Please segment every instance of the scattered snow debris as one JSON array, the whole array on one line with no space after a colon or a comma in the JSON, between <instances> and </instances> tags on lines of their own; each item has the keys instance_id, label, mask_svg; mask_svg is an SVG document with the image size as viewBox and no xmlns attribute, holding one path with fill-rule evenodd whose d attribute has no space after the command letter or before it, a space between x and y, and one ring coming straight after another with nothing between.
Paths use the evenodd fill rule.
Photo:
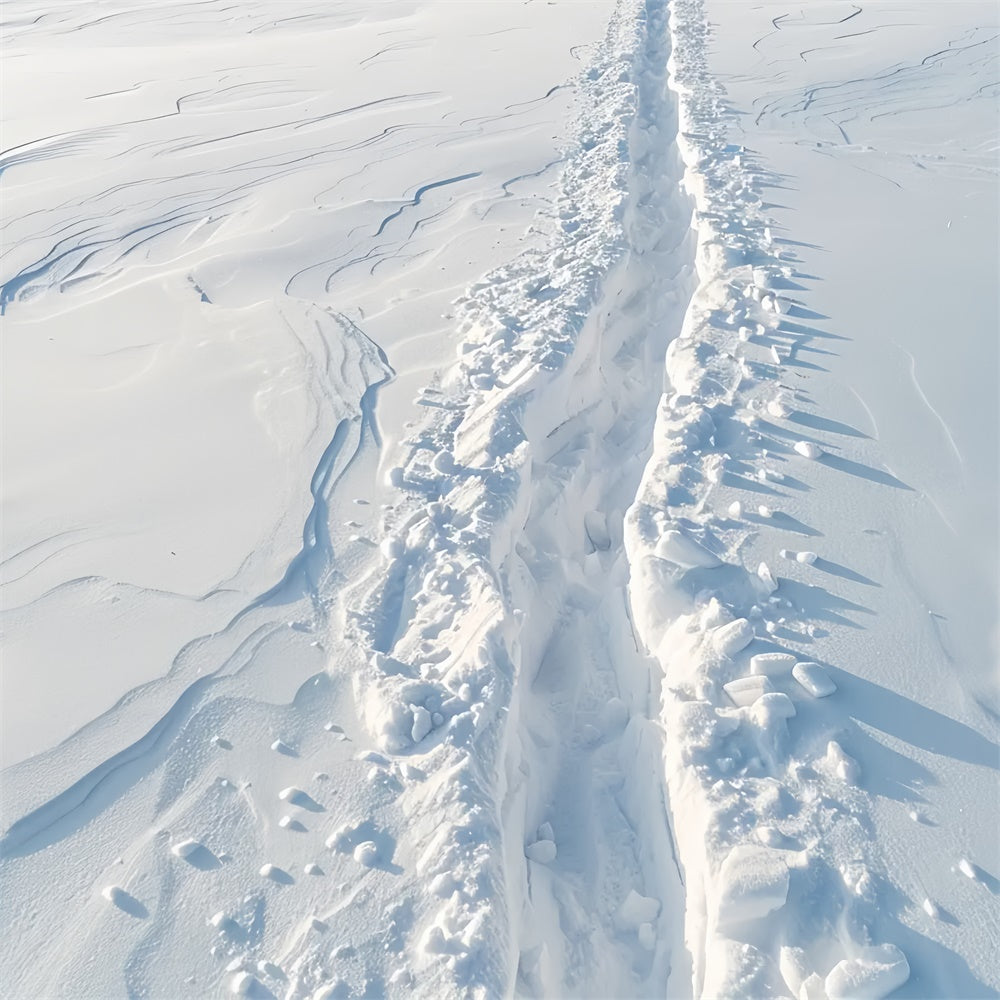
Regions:
<instances>
[{"instance_id":1,"label":"scattered snow debris","mask_svg":"<svg viewBox=\"0 0 1000 1000\"><path fill-rule=\"evenodd\" d=\"M353 854L354 860L366 867L372 867L379 861L379 853L377 845L371 841L366 841L359 843L354 849Z\"/></svg>"},{"instance_id":2,"label":"scattered snow debris","mask_svg":"<svg viewBox=\"0 0 1000 1000\"><path fill-rule=\"evenodd\" d=\"M549 864L554 861L557 855L557 848L555 843L551 840L538 840L525 847L525 855L528 859L541 864Z\"/></svg>"},{"instance_id":3,"label":"scattered snow debris","mask_svg":"<svg viewBox=\"0 0 1000 1000\"><path fill-rule=\"evenodd\" d=\"M803 661L795 664L792 670L793 677L808 693L817 698L827 697L836 691L836 685L829 677L824 667L819 664L807 661Z\"/></svg>"},{"instance_id":4,"label":"scattered snow debris","mask_svg":"<svg viewBox=\"0 0 1000 1000\"><path fill-rule=\"evenodd\" d=\"M802 440L795 443L794 450L803 457L814 460L820 458L824 452L819 446L812 442Z\"/></svg>"},{"instance_id":5,"label":"scattered snow debris","mask_svg":"<svg viewBox=\"0 0 1000 1000\"><path fill-rule=\"evenodd\" d=\"M938 906L929 898L925 897L921 905L925 913L932 919L938 919L940 916L940 911Z\"/></svg>"},{"instance_id":6,"label":"scattered snow debris","mask_svg":"<svg viewBox=\"0 0 1000 1000\"><path fill-rule=\"evenodd\" d=\"M767 405L767 412L772 416L778 418L787 418L791 411L782 398L778 397L769 401Z\"/></svg>"},{"instance_id":7,"label":"scattered snow debris","mask_svg":"<svg viewBox=\"0 0 1000 1000\"><path fill-rule=\"evenodd\" d=\"M777 632L778 628L778 624L773 621L768 621L765 625L765 630L769 635L773 635Z\"/></svg>"},{"instance_id":8,"label":"scattered snow debris","mask_svg":"<svg viewBox=\"0 0 1000 1000\"><path fill-rule=\"evenodd\" d=\"M972 862L964 857L959 860L957 867L959 871L968 878L972 880L978 880L978 873L976 868Z\"/></svg>"},{"instance_id":9,"label":"scattered snow debris","mask_svg":"<svg viewBox=\"0 0 1000 1000\"><path fill-rule=\"evenodd\" d=\"M860 777L860 769L858 763L846 753L837 741L829 741L827 746L826 761L840 779L849 784L856 784Z\"/></svg>"},{"instance_id":10,"label":"scattered snow debris","mask_svg":"<svg viewBox=\"0 0 1000 1000\"><path fill-rule=\"evenodd\" d=\"M745 326L741 326L738 331L739 339L744 342L746 342L750 339L752 332L749 327Z\"/></svg>"},{"instance_id":11,"label":"scattered snow debris","mask_svg":"<svg viewBox=\"0 0 1000 1000\"><path fill-rule=\"evenodd\" d=\"M767 564L762 561L757 568L757 577L763 587L765 593L772 593L778 589L778 583Z\"/></svg>"},{"instance_id":12,"label":"scattered snow debris","mask_svg":"<svg viewBox=\"0 0 1000 1000\"><path fill-rule=\"evenodd\" d=\"M637 931L642 924L651 924L658 917L661 907L660 901L653 897L645 897L632 888L618 910L618 920L625 929Z\"/></svg>"},{"instance_id":13,"label":"scattered snow debris","mask_svg":"<svg viewBox=\"0 0 1000 1000\"><path fill-rule=\"evenodd\" d=\"M767 676L762 675L752 676L739 678L723 685L724 692L737 707L748 707L765 694L772 692L773 688Z\"/></svg>"},{"instance_id":14,"label":"scattered snow debris","mask_svg":"<svg viewBox=\"0 0 1000 1000\"><path fill-rule=\"evenodd\" d=\"M739 618L715 629L712 635L713 644L718 653L724 656L731 656L745 648L754 639L754 629L748 620L744 618Z\"/></svg>"},{"instance_id":15,"label":"scattered snow debris","mask_svg":"<svg viewBox=\"0 0 1000 1000\"><path fill-rule=\"evenodd\" d=\"M728 508L728 512L729 516L735 519L741 519L743 512L743 507L741 502L737 500L731 503Z\"/></svg>"},{"instance_id":16,"label":"scattered snow debris","mask_svg":"<svg viewBox=\"0 0 1000 1000\"><path fill-rule=\"evenodd\" d=\"M652 924L648 922L642 922L637 929L637 936L638 942L645 950L650 951L655 950L656 942L656 934Z\"/></svg>"},{"instance_id":17,"label":"scattered snow debris","mask_svg":"<svg viewBox=\"0 0 1000 1000\"><path fill-rule=\"evenodd\" d=\"M792 654L780 652L767 652L753 655L750 660L750 671L752 675L765 675L771 677L783 676L793 669L797 658Z\"/></svg>"},{"instance_id":18,"label":"scattered snow debris","mask_svg":"<svg viewBox=\"0 0 1000 1000\"><path fill-rule=\"evenodd\" d=\"M411 738L414 743L418 743L424 739L432 730L432 717L425 707L419 706L411 706L412 715L413 719L411 731Z\"/></svg>"},{"instance_id":19,"label":"scattered snow debris","mask_svg":"<svg viewBox=\"0 0 1000 1000\"><path fill-rule=\"evenodd\" d=\"M171 848L171 852L176 856L180 858L187 858L202 849L202 845L195 839L189 838L176 843Z\"/></svg>"},{"instance_id":20,"label":"scattered snow debris","mask_svg":"<svg viewBox=\"0 0 1000 1000\"><path fill-rule=\"evenodd\" d=\"M896 946L889 944L861 947L856 957L840 960L825 978L825 989L829 1000L881 1000L908 981L910 971L906 958Z\"/></svg>"},{"instance_id":21,"label":"scattered snow debris","mask_svg":"<svg viewBox=\"0 0 1000 1000\"><path fill-rule=\"evenodd\" d=\"M720 927L730 928L750 920L757 920L785 905L789 887L789 869L782 852L744 843L733 848L722 864L719 874L718 918Z\"/></svg>"},{"instance_id":22,"label":"scattered snow debris","mask_svg":"<svg viewBox=\"0 0 1000 1000\"><path fill-rule=\"evenodd\" d=\"M817 554L814 552L806 550L797 553L795 558L797 562L810 565L815 563L818 558Z\"/></svg>"},{"instance_id":23,"label":"scattered snow debris","mask_svg":"<svg viewBox=\"0 0 1000 1000\"><path fill-rule=\"evenodd\" d=\"M656 553L659 557L674 563L682 568L713 568L721 565L720 559L702 545L687 535L675 529L671 529L664 532L656 546Z\"/></svg>"}]
</instances>

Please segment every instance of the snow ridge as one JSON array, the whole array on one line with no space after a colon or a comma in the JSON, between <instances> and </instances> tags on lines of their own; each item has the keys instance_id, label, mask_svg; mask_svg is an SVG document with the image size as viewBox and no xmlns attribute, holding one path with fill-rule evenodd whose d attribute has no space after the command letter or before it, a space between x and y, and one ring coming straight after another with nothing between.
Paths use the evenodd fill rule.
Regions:
<instances>
[{"instance_id":1,"label":"snow ridge","mask_svg":"<svg viewBox=\"0 0 1000 1000\"><path fill-rule=\"evenodd\" d=\"M687 167L685 182L697 201L699 285L680 335L667 352L668 390L659 405L651 459L626 522L625 541L631 571L630 598L638 634L657 660L663 677L659 715L665 735L663 764L687 892L684 934L692 960L692 993L704 997L792 995L802 998L883 997L908 980L908 963L899 948L872 940L880 899L878 862L865 831L871 800L859 785L858 767L836 739L846 720L837 716L835 685L821 665L801 662L782 643L805 645L822 634L807 606L798 607L782 593L793 592L768 562L746 563L749 544L776 522L795 531L795 523L763 504L745 512L743 498L723 506L733 494L779 502L784 488L800 488L809 461L823 460L820 440L800 440L785 420L809 398L794 386L796 352L806 344L804 329L787 318L796 311L794 254L775 239L759 193L769 178L747 150L729 144L723 93L706 68L709 31L700 0L677 0L671 6L672 59L670 83L680 99L680 147ZM781 553L808 567L816 553ZM807 587L793 591L804 606Z\"/></svg>"}]
</instances>

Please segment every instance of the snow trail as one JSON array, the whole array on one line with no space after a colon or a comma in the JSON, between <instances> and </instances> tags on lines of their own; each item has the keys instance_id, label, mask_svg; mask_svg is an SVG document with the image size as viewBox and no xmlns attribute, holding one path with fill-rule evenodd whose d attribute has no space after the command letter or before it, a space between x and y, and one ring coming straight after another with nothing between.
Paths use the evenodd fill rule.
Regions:
<instances>
[{"instance_id":1,"label":"snow trail","mask_svg":"<svg viewBox=\"0 0 1000 1000\"><path fill-rule=\"evenodd\" d=\"M449 886L449 896L423 937L427 953L450 956L452 983L504 994L516 968L516 990L522 994L661 995L679 951L681 892L658 771L659 735L648 721L649 665L632 641L620 529L646 460L666 346L678 331L694 281L690 205L678 186L682 170L676 147L676 111L665 81L669 50L665 3L620 3L605 42L581 81L581 145L566 160L551 246L525 255L477 284L461 307L468 337L458 370L442 387L438 418L412 442L410 459L389 475L420 502L383 548L388 564L355 628L370 653L371 672L355 684L384 750L435 759L435 771L451 766L465 808L413 804L436 832L426 874ZM501 934L511 967L492 969L482 950ZM632 897L650 900L640 921L626 902ZM491 840L504 844L503 858L489 855Z\"/></svg>"}]
</instances>

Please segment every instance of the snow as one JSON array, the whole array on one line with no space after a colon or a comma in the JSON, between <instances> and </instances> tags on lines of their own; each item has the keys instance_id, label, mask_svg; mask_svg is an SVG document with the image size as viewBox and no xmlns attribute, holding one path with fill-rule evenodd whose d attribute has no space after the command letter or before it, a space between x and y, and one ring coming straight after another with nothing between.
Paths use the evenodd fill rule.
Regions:
<instances>
[{"instance_id":1,"label":"snow","mask_svg":"<svg viewBox=\"0 0 1000 1000\"><path fill-rule=\"evenodd\" d=\"M832 695L836 690L836 686L823 667L819 664L801 660L792 667L792 674L796 681L813 697L822 698Z\"/></svg>"},{"instance_id":2,"label":"snow","mask_svg":"<svg viewBox=\"0 0 1000 1000\"><path fill-rule=\"evenodd\" d=\"M635 0L514 4L112 1L103 6L12 0L5 9L0 298L4 328L2 823L0 827L0 962L11 995L195 997L508 996L981 996L1000 989L993 928L998 887L997 500L997 11L983 0L934 5Z\"/></svg>"}]
</instances>

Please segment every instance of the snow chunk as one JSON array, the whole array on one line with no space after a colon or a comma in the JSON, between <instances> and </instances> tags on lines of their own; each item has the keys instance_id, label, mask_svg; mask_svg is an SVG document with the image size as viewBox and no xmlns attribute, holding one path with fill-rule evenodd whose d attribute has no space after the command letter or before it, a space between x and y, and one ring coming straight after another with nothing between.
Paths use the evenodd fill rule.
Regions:
<instances>
[{"instance_id":1,"label":"snow chunk","mask_svg":"<svg viewBox=\"0 0 1000 1000\"><path fill-rule=\"evenodd\" d=\"M798 996L803 983L810 974L806 954L803 948L782 946L779 952L779 969L785 982L793 996Z\"/></svg>"},{"instance_id":2,"label":"snow chunk","mask_svg":"<svg viewBox=\"0 0 1000 1000\"><path fill-rule=\"evenodd\" d=\"M818 560L818 556L815 552L804 550L796 553L795 558L798 563L812 565Z\"/></svg>"},{"instance_id":3,"label":"snow chunk","mask_svg":"<svg viewBox=\"0 0 1000 1000\"><path fill-rule=\"evenodd\" d=\"M815 460L819 458L823 455L823 451L819 446L812 442L806 441L797 441L794 446L795 452L808 459Z\"/></svg>"},{"instance_id":4,"label":"snow chunk","mask_svg":"<svg viewBox=\"0 0 1000 1000\"><path fill-rule=\"evenodd\" d=\"M714 648L721 654L725 656L731 656L745 648L754 638L754 628L746 618L739 618L714 630L712 637Z\"/></svg>"},{"instance_id":5,"label":"snow chunk","mask_svg":"<svg viewBox=\"0 0 1000 1000\"><path fill-rule=\"evenodd\" d=\"M827 996L833 1000L881 1000L908 980L910 971L906 958L896 946L888 944L877 946L863 947L857 957L840 961L826 977L825 986Z\"/></svg>"},{"instance_id":6,"label":"snow chunk","mask_svg":"<svg viewBox=\"0 0 1000 1000\"><path fill-rule=\"evenodd\" d=\"M723 863L719 873L719 926L726 927L761 918L783 906L786 902L789 886L789 871L782 853L766 848L745 844L734 847Z\"/></svg>"},{"instance_id":7,"label":"snow chunk","mask_svg":"<svg viewBox=\"0 0 1000 1000\"><path fill-rule=\"evenodd\" d=\"M771 692L773 688L767 676L763 675L754 675L747 677L739 678L725 684L723 688L726 694L736 707L748 707L765 694Z\"/></svg>"},{"instance_id":8,"label":"snow chunk","mask_svg":"<svg viewBox=\"0 0 1000 1000\"><path fill-rule=\"evenodd\" d=\"M825 669L819 664L807 661L796 663L792 670L792 676L808 693L817 698L827 697L836 691L836 685L829 677Z\"/></svg>"},{"instance_id":9,"label":"snow chunk","mask_svg":"<svg viewBox=\"0 0 1000 1000\"><path fill-rule=\"evenodd\" d=\"M656 555L683 568L714 568L721 565L721 560L698 542L675 529L669 529L661 536L656 547Z\"/></svg>"},{"instance_id":10,"label":"snow chunk","mask_svg":"<svg viewBox=\"0 0 1000 1000\"><path fill-rule=\"evenodd\" d=\"M432 717L426 708L419 706L411 706L413 718L411 733L411 737L414 743L418 743L426 737L430 732L432 728Z\"/></svg>"},{"instance_id":11,"label":"snow chunk","mask_svg":"<svg viewBox=\"0 0 1000 1000\"><path fill-rule=\"evenodd\" d=\"M751 675L762 675L770 677L781 676L787 673L794 668L796 661L795 655L778 652L759 653L751 657L750 664Z\"/></svg>"},{"instance_id":12,"label":"snow chunk","mask_svg":"<svg viewBox=\"0 0 1000 1000\"><path fill-rule=\"evenodd\" d=\"M638 927L637 936L639 944L648 951L654 951L656 943L656 935L652 924L648 922L644 922Z\"/></svg>"},{"instance_id":13,"label":"snow chunk","mask_svg":"<svg viewBox=\"0 0 1000 1000\"><path fill-rule=\"evenodd\" d=\"M642 924L651 924L656 919L660 912L661 904L659 900L653 897L645 897L633 889L628 894L618 911L618 919L624 928L636 931Z\"/></svg>"},{"instance_id":14,"label":"snow chunk","mask_svg":"<svg viewBox=\"0 0 1000 1000\"><path fill-rule=\"evenodd\" d=\"M763 588L766 593L774 593L778 588L778 583L767 564L762 561L757 568L757 576Z\"/></svg>"},{"instance_id":15,"label":"snow chunk","mask_svg":"<svg viewBox=\"0 0 1000 1000\"><path fill-rule=\"evenodd\" d=\"M769 692L761 695L752 705L752 711L754 720L761 728L768 729L774 725L776 720L792 718L797 714L794 704L786 694L779 692Z\"/></svg>"},{"instance_id":16,"label":"snow chunk","mask_svg":"<svg viewBox=\"0 0 1000 1000\"><path fill-rule=\"evenodd\" d=\"M305 874L315 876L322 875L323 872L319 865L314 862L309 862L304 866L303 870Z\"/></svg>"},{"instance_id":17,"label":"snow chunk","mask_svg":"<svg viewBox=\"0 0 1000 1000\"><path fill-rule=\"evenodd\" d=\"M929 898L925 898L922 903L922 908L927 915L933 919L938 919L940 915L939 907Z\"/></svg>"},{"instance_id":18,"label":"snow chunk","mask_svg":"<svg viewBox=\"0 0 1000 1000\"><path fill-rule=\"evenodd\" d=\"M530 860L544 864L548 864L555 860L557 853L557 849L556 844L551 840L543 839L535 842L529 845L525 848L525 856Z\"/></svg>"},{"instance_id":19,"label":"snow chunk","mask_svg":"<svg viewBox=\"0 0 1000 1000\"><path fill-rule=\"evenodd\" d=\"M978 874L975 867L969 859L963 857L959 861L957 866L959 871L968 878L974 880L978 880Z\"/></svg>"},{"instance_id":20,"label":"snow chunk","mask_svg":"<svg viewBox=\"0 0 1000 1000\"><path fill-rule=\"evenodd\" d=\"M728 508L729 516L735 519L741 519L743 512L743 507L741 502L737 500L730 504Z\"/></svg>"},{"instance_id":21,"label":"snow chunk","mask_svg":"<svg viewBox=\"0 0 1000 1000\"><path fill-rule=\"evenodd\" d=\"M860 769L858 763L846 753L837 741L830 741L827 746L826 762L840 779L849 784L856 784L860 777Z\"/></svg>"},{"instance_id":22,"label":"snow chunk","mask_svg":"<svg viewBox=\"0 0 1000 1000\"><path fill-rule=\"evenodd\" d=\"M256 993L258 984L256 978L249 972L244 971L237 974L230 983L230 992L235 995L240 996L247 996Z\"/></svg>"},{"instance_id":23,"label":"snow chunk","mask_svg":"<svg viewBox=\"0 0 1000 1000\"><path fill-rule=\"evenodd\" d=\"M171 851L176 857L183 858L187 858L202 849L202 845L196 840L192 838L188 838L175 844L171 847Z\"/></svg>"},{"instance_id":24,"label":"snow chunk","mask_svg":"<svg viewBox=\"0 0 1000 1000\"><path fill-rule=\"evenodd\" d=\"M265 863L259 870L260 876L279 883L288 884L293 881L290 875L278 866L271 863Z\"/></svg>"},{"instance_id":25,"label":"snow chunk","mask_svg":"<svg viewBox=\"0 0 1000 1000\"><path fill-rule=\"evenodd\" d=\"M368 868L375 866L379 857L379 853L377 845L371 841L364 841L356 846L353 853L354 860Z\"/></svg>"},{"instance_id":26,"label":"snow chunk","mask_svg":"<svg viewBox=\"0 0 1000 1000\"><path fill-rule=\"evenodd\" d=\"M799 1000L828 1000L823 979L818 973L812 973L803 982L799 991Z\"/></svg>"}]
</instances>

